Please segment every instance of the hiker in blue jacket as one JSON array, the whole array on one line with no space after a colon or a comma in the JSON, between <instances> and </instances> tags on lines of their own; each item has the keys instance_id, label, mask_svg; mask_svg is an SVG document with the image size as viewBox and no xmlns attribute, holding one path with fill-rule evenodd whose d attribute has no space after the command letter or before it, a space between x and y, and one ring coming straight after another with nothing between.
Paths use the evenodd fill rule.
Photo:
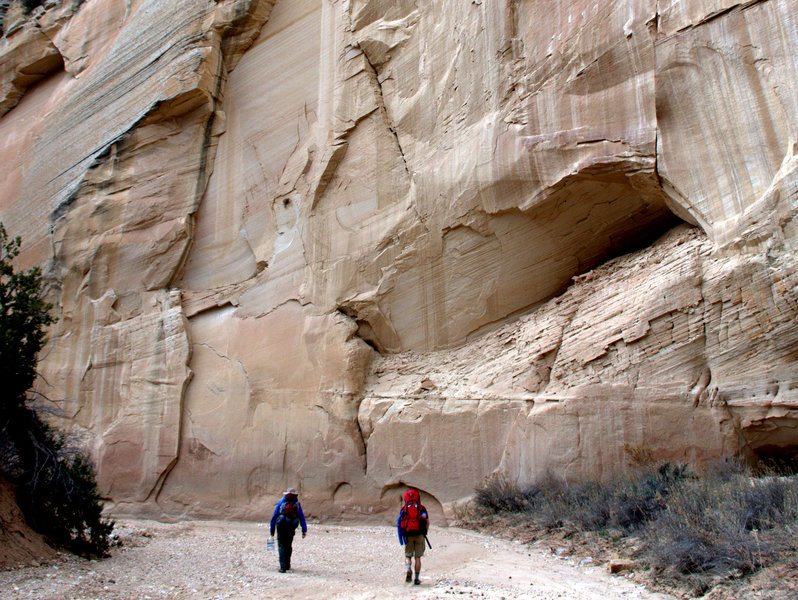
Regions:
<instances>
[{"instance_id":1,"label":"hiker in blue jacket","mask_svg":"<svg viewBox=\"0 0 798 600\"><path fill-rule=\"evenodd\" d=\"M292 543L297 527L301 525L302 537L306 537L307 529L306 521L295 488L289 488L284 494L283 498L277 503L270 524L270 535L274 537L276 529L277 534L278 550L280 567L279 572L284 573L291 568Z\"/></svg>"}]
</instances>

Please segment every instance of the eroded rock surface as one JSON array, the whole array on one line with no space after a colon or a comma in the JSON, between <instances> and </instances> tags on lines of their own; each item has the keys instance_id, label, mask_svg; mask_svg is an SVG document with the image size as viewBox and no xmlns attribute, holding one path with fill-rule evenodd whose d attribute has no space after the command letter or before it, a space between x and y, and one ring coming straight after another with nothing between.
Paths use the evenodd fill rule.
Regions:
<instances>
[{"instance_id":1,"label":"eroded rock surface","mask_svg":"<svg viewBox=\"0 0 798 600\"><path fill-rule=\"evenodd\" d=\"M572 478L601 474L625 465L624 448L646 448L660 458L698 463L729 454L790 453L798 449L796 241L798 94L798 6L795 0L595 2L316 0L90 0L51 3L5 30L0 65L0 220L25 242L24 265L43 264L59 316L41 366L40 390L57 406L65 424L93 450L101 488L122 512L261 517L285 486L296 486L315 515L392 508L398 487L414 484L446 509L495 471L526 482L550 472Z\"/></svg>"}]
</instances>

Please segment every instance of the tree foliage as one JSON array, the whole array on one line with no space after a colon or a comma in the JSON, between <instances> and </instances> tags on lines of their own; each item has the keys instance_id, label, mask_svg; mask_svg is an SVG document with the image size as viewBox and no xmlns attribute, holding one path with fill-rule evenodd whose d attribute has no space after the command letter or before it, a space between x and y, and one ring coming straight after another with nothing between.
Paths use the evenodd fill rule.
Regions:
<instances>
[{"instance_id":1,"label":"tree foliage","mask_svg":"<svg viewBox=\"0 0 798 600\"><path fill-rule=\"evenodd\" d=\"M67 449L64 437L41 420L34 410L27 405L27 393L35 380L37 356L45 341L46 328L55 321L50 313L52 306L41 297L42 276L38 266L22 272L14 271L13 260L18 256L21 243L20 238L10 238L0 222L0 372L4 384L0 394L0 474L17 486L17 500L30 526L45 536L52 544L86 556L101 556L107 552L112 523L101 516L102 504L97 492L92 464L81 454Z\"/></svg>"},{"instance_id":2,"label":"tree foliage","mask_svg":"<svg viewBox=\"0 0 798 600\"><path fill-rule=\"evenodd\" d=\"M10 239L4 227L0 223L0 380L4 381L0 407L5 411L24 406L26 392L32 387L35 378L36 358L44 343L46 328L55 321L50 313L52 306L41 298L41 273L38 267L21 272L14 272L13 261L19 253L21 242L20 237Z\"/></svg>"},{"instance_id":3,"label":"tree foliage","mask_svg":"<svg viewBox=\"0 0 798 600\"><path fill-rule=\"evenodd\" d=\"M44 0L22 0L23 13L27 14L31 13L35 8L44 4Z\"/></svg>"}]
</instances>

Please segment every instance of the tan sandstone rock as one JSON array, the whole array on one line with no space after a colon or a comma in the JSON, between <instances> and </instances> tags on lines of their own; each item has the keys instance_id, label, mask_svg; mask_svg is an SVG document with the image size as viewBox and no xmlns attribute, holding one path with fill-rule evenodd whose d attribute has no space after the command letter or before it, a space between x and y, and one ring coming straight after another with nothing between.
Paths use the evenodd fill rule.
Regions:
<instances>
[{"instance_id":1,"label":"tan sandstone rock","mask_svg":"<svg viewBox=\"0 0 798 600\"><path fill-rule=\"evenodd\" d=\"M625 466L625 447L644 448L658 458L701 463L722 455L791 453L798 449L796 211L798 39L796 0L592 1L182 0L58 2L9 31L0 43L0 220L24 241L23 265L42 264L59 317L41 365L41 391L62 410L62 422L90 448L98 466L100 487L119 511L244 517L263 516L285 486L297 486L311 515L364 514L392 508L403 485L419 486L432 510L446 512L495 471L525 483L551 472L568 479L599 475Z\"/></svg>"}]
</instances>

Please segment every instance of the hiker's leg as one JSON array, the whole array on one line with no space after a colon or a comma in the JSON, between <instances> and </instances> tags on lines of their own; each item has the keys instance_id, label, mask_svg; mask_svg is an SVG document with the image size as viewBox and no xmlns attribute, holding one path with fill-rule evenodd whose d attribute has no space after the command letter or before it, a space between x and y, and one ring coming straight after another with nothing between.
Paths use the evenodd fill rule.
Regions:
<instances>
[{"instance_id":1,"label":"hiker's leg","mask_svg":"<svg viewBox=\"0 0 798 600\"><path fill-rule=\"evenodd\" d=\"M412 582L412 557L413 555L412 546L409 540L406 540L404 548L406 568L406 575L405 582Z\"/></svg>"},{"instance_id":2,"label":"hiker's leg","mask_svg":"<svg viewBox=\"0 0 798 600\"><path fill-rule=\"evenodd\" d=\"M278 530L277 537L279 561L281 572L287 570L290 559L289 552L290 545L286 543L287 539L284 533Z\"/></svg>"},{"instance_id":3,"label":"hiker's leg","mask_svg":"<svg viewBox=\"0 0 798 600\"><path fill-rule=\"evenodd\" d=\"M414 550L415 562L415 575L414 584L419 586L420 582L421 558L423 556L425 549L425 541L423 536L418 536L415 541L416 541Z\"/></svg>"},{"instance_id":4,"label":"hiker's leg","mask_svg":"<svg viewBox=\"0 0 798 600\"><path fill-rule=\"evenodd\" d=\"M295 532L292 530L288 531L286 536L287 540L286 549L286 564L285 569L291 569L292 544Z\"/></svg>"}]
</instances>

